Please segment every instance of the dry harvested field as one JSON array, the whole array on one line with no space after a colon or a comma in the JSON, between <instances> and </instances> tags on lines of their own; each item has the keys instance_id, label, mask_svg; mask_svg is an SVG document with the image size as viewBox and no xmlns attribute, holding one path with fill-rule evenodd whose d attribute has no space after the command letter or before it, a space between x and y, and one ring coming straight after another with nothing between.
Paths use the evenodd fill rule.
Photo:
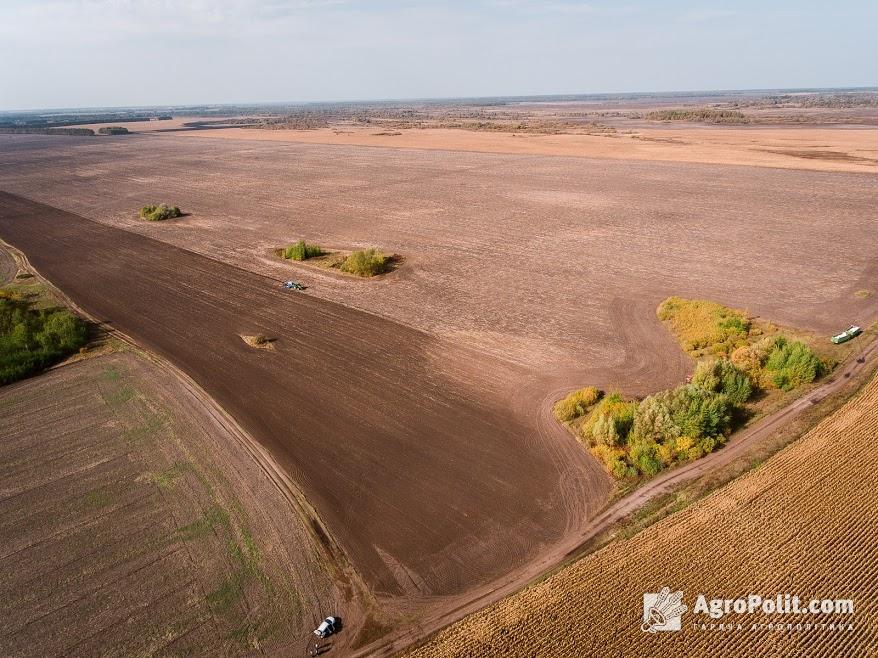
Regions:
<instances>
[{"instance_id":1,"label":"dry harvested field","mask_svg":"<svg viewBox=\"0 0 878 658\"><path fill-rule=\"evenodd\" d=\"M855 298L857 290L878 290L873 210L878 201L874 175L679 163L370 148L186 137L173 134L104 139L0 135L0 188L280 279L295 277L310 286L308 294L340 302L552 374L570 388L583 381L642 394L680 380L678 349L653 318L655 305L670 294L711 299L784 323L829 334L849 322L867 323L878 314L878 294ZM275 260L270 250L300 237L338 248L375 245L407 256L401 270L381 281L359 282ZM160 200L180 205L191 217L158 225L137 220L136 208ZM653 358L631 348L646 340L660 353L640 370L633 361Z\"/></svg>"},{"instance_id":2,"label":"dry harvested field","mask_svg":"<svg viewBox=\"0 0 878 658\"><path fill-rule=\"evenodd\" d=\"M525 563L592 515L610 490L608 476L549 415L550 402L532 374L372 315L316 298L283 290L274 281L162 243L3 193L0 197L0 235L27 255L32 265L90 313L180 366L267 448L302 488L333 536L337 538L374 593L380 596L418 598L461 593ZM249 348L241 335L263 334L275 340L271 351Z\"/></svg>"},{"instance_id":3,"label":"dry harvested field","mask_svg":"<svg viewBox=\"0 0 878 658\"><path fill-rule=\"evenodd\" d=\"M314 623L331 608L344 617L348 608L306 526L255 461L236 442L235 438L171 372L131 352L118 352L92 357L0 389L0 604L4 621L0 633L0 652L3 656L274 654L282 649L299 654Z\"/></svg>"},{"instance_id":4,"label":"dry harvested field","mask_svg":"<svg viewBox=\"0 0 878 658\"><path fill-rule=\"evenodd\" d=\"M471 656L651 656L672 655L703 656L858 656L873 655L878 642L878 581L874 568L878 555L872 518L878 511L878 477L873 445L878 432L878 379L873 379L863 392L799 440L755 470L685 510L645 530L629 540L619 540L524 591L440 633L426 645L408 655L416 658ZM806 619L761 615L727 616L714 623L743 623L743 630L703 630L692 625L713 621L704 614L684 613L682 632L649 634L641 631L642 595L666 585L682 591L690 611L699 592L710 598L735 598L752 593L768 597L778 593L798 593L804 602L813 598L854 599L855 615L817 615ZM752 629L752 623L817 623L844 622L843 629L780 630Z\"/></svg>"},{"instance_id":5,"label":"dry harvested field","mask_svg":"<svg viewBox=\"0 0 878 658\"><path fill-rule=\"evenodd\" d=\"M0 236L25 252L35 267L84 308L181 367L267 449L299 485L377 599L376 622L415 619L418 612L472 602L473 593L538 574L565 539L578 536L607 500L611 484L602 469L551 416L552 402L583 383L642 395L681 382L692 364L654 316L657 303L670 295L713 299L776 321L827 334L854 322L868 326L878 315L878 267L872 214L878 198L874 174L665 161L397 148L213 138L220 130L207 137L179 133L100 138L0 135L0 191L0 226ZM406 258L397 272L365 282L275 259L272 249L300 238L341 250L375 245ZM156 201L179 205L189 216L160 223L140 222L135 210ZM271 351L249 348L239 336L261 334L273 339ZM292 277L307 284L306 294L282 291L277 283Z\"/></svg>"},{"instance_id":6,"label":"dry harvested field","mask_svg":"<svg viewBox=\"0 0 878 658\"><path fill-rule=\"evenodd\" d=\"M534 134L502 132L482 132L445 128L404 129L388 131L373 127L334 127L311 130L267 130L251 128L231 128L219 130L180 132L185 137L379 147L406 149L463 151L525 155L559 156L751 166L827 171L878 173L878 127L845 126L841 127L744 127L668 126L656 122L649 126L638 125L636 130L603 134Z\"/></svg>"}]
</instances>

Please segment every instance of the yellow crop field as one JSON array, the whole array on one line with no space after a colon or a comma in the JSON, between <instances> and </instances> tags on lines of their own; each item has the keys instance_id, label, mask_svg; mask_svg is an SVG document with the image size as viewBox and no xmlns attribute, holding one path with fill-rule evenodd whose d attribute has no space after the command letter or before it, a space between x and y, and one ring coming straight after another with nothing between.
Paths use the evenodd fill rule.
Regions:
<instances>
[{"instance_id":1,"label":"yellow crop field","mask_svg":"<svg viewBox=\"0 0 878 658\"><path fill-rule=\"evenodd\" d=\"M878 454L874 451L878 432L878 377L857 396L799 440L752 471L695 504L628 539L616 541L545 580L443 631L409 655L419 658L463 656L831 656L878 655ZM768 598L781 594L798 595L805 605L812 599L852 599L854 614L768 614L759 610L715 618L693 611L700 593L708 599L733 599L753 594ZM643 593L658 592L664 585L681 592L689 610L682 615L680 631L643 633Z\"/></svg>"}]
</instances>

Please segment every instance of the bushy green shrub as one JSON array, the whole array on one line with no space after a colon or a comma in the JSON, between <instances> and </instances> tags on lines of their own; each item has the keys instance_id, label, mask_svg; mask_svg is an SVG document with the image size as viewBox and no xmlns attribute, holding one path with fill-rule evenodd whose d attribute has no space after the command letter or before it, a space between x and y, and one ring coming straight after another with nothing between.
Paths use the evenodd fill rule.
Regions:
<instances>
[{"instance_id":1,"label":"bushy green shrub","mask_svg":"<svg viewBox=\"0 0 878 658\"><path fill-rule=\"evenodd\" d=\"M570 422L586 414L590 407L596 403L601 396L601 392L597 388L590 386L572 392L564 398L556 403L554 407L554 413L557 419L563 422Z\"/></svg>"},{"instance_id":2,"label":"bushy green shrub","mask_svg":"<svg viewBox=\"0 0 878 658\"><path fill-rule=\"evenodd\" d=\"M661 471L663 467L663 463L659 456L658 447L655 441L647 440L638 440L632 444L629 455L629 459L634 468L639 472L645 475L650 476L654 475Z\"/></svg>"},{"instance_id":3,"label":"bushy green shrub","mask_svg":"<svg viewBox=\"0 0 878 658\"><path fill-rule=\"evenodd\" d=\"M385 272L389 270L391 262L390 257L373 248L352 252L343 262L340 267L341 270L358 276L367 277L374 276Z\"/></svg>"},{"instance_id":4,"label":"bushy green shrub","mask_svg":"<svg viewBox=\"0 0 878 658\"><path fill-rule=\"evenodd\" d=\"M782 336L766 336L754 344L737 349L732 355L732 362L760 386L766 388L777 388L787 391L791 390L803 384L809 383L824 373L826 367L816 354L806 345L800 341L791 341Z\"/></svg>"},{"instance_id":5,"label":"bushy green shrub","mask_svg":"<svg viewBox=\"0 0 878 658\"><path fill-rule=\"evenodd\" d=\"M284 248L283 253L283 257L290 260L303 261L313 257L317 257L324 254L323 249L317 244L311 244L307 243L303 240L301 240Z\"/></svg>"},{"instance_id":6,"label":"bushy green shrub","mask_svg":"<svg viewBox=\"0 0 878 658\"><path fill-rule=\"evenodd\" d=\"M708 391L724 394L731 403L742 404L750 398L753 388L749 377L730 361L726 359L710 359L698 363L692 378L692 383Z\"/></svg>"},{"instance_id":7,"label":"bushy green shrub","mask_svg":"<svg viewBox=\"0 0 878 658\"><path fill-rule=\"evenodd\" d=\"M5 384L19 379L48 366L75 351L87 342L87 328L83 322L65 310L59 309L32 309L30 304L19 297L4 292L0 297L0 384Z\"/></svg>"},{"instance_id":8,"label":"bushy green shrub","mask_svg":"<svg viewBox=\"0 0 878 658\"><path fill-rule=\"evenodd\" d=\"M783 390L788 391L813 381L823 373L823 364L810 348L800 341L788 341L781 336L776 340L773 348L766 358L764 369L774 386Z\"/></svg>"},{"instance_id":9,"label":"bushy green shrub","mask_svg":"<svg viewBox=\"0 0 878 658\"><path fill-rule=\"evenodd\" d=\"M600 400L581 429L582 436L590 442L611 446L624 445L633 424L634 418L638 403L634 401L625 401L619 393L613 393Z\"/></svg>"},{"instance_id":10,"label":"bushy green shrub","mask_svg":"<svg viewBox=\"0 0 878 658\"><path fill-rule=\"evenodd\" d=\"M179 207L167 205L163 203L158 205L148 205L141 208L139 213L141 218L150 221L159 221L168 219L181 217L182 213Z\"/></svg>"}]
</instances>

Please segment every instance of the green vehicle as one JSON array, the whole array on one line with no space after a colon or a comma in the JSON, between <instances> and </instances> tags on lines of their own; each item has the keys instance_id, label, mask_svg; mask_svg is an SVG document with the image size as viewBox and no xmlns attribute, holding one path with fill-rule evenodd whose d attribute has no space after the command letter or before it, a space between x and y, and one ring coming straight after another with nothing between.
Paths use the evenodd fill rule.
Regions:
<instances>
[{"instance_id":1,"label":"green vehicle","mask_svg":"<svg viewBox=\"0 0 878 658\"><path fill-rule=\"evenodd\" d=\"M840 344L848 341L855 337L861 333L861 328L853 325L845 331L839 334L832 337L831 342L835 344Z\"/></svg>"}]
</instances>

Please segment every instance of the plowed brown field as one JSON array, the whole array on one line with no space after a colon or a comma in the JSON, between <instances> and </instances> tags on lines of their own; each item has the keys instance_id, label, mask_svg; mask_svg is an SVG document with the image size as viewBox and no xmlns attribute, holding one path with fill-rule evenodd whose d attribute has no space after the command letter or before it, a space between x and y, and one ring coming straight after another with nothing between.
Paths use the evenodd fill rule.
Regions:
<instances>
[{"instance_id":1,"label":"plowed brown field","mask_svg":"<svg viewBox=\"0 0 878 658\"><path fill-rule=\"evenodd\" d=\"M439 633L426 645L408 654L414 658L477 656L548 656L561 658L583 656L872 656L878 643L878 547L873 519L878 511L878 477L873 445L878 434L878 379L873 379L863 392L797 442L768 460L763 466L699 502L627 540L615 542L532 587ZM715 620L690 611L698 592L713 598L740 598L752 593L768 597L780 593L797 593L805 602L813 598L854 599L855 615L729 615L714 623L743 624L742 630L700 629ZM663 585L682 590L690 612L684 613L682 631L651 634L640 631L643 593L658 591ZM751 627L771 623L827 624L821 627L793 630Z\"/></svg>"},{"instance_id":2,"label":"plowed brown field","mask_svg":"<svg viewBox=\"0 0 878 658\"><path fill-rule=\"evenodd\" d=\"M300 486L376 594L421 596L460 593L524 563L590 517L603 502L610 487L608 476L543 409L545 390L531 374L374 316L303 294L282 290L276 282L162 243L6 194L0 194L0 235L27 255L33 265L85 309L181 367L267 448ZM259 333L275 339L272 351L251 349L239 337Z\"/></svg>"},{"instance_id":3,"label":"plowed brown field","mask_svg":"<svg viewBox=\"0 0 878 658\"><path fill-rule=\"evenodd\" d=\"M128 352L93 357L0 389L0 629L0 654L9 657L65 655L218 655L286 651L300 655L305 638L328 609L346 615L345 599L321 561L307 527L260 469L169 371Z\"/></svg>"},{"instance_id":4,"label":"plowed brown field","mask_svg":"<svg viewBox=\"0 0 878 658\"><path fill-rule=\"evenodd\" d=\"M690 363L654 316L656 303L672 294L711 299L786 323L829 334L851 321L867 325L878 315L874 175L683 163L215 139L167 134L98 139L20 135L0 135L0 188L56 207L0 193L0 236L20 247L43 273L88 310L182 367L268 449L301 487L392 617L414 619L408 606L430 603L455 610L466 592L491 591L497 577L546 566L564 537L576 537L606 500L610 481L601 469L551 417L551 402L584 382L637 395L682 382ZM271 249L300 238L343 249L374 245L406 256L401 269L379 280L361 281L274 259ZM136 219L136 208L155 201L178 204L189 216L154 224ZM274 350L253 350L240 341L240 334L275 337ZM281 291L276 283L292 277L310 286L306 294Z\"/></svg>"},{"instance_id":5,"label":"plowed brown field","mask_svg":"<svg viewBox=\"0 0 878 658\"><path fill-rule=\"evenodd\" d=\"M878 194L874 174L836 173L687 163L344 146L187 137L169 134L100 139L0 134L0 188L280 279L296 278L311 286L309 294L352 306L554 375L578 369L562 382L571 389L585 382L643 395L682 380L678 349L653 317L657 303L671 295L714 300L783 323L828 334L853 322L866 325L878 315L878 242L873 220ZM310 267L280 262L269 253L275 247L300 238L339 248L378 246L407 257L402 269L381 281L355 281ZM135 216L139 206L166 201L192 214L174 223L143 222ZM642 330L647 327L656 366L645 372L630 369L630 361L644 358ZM862 288L873 291L869 298L854 296ZM646 317L631 330L630 317Z\"/></svg>"}]
</instances>

